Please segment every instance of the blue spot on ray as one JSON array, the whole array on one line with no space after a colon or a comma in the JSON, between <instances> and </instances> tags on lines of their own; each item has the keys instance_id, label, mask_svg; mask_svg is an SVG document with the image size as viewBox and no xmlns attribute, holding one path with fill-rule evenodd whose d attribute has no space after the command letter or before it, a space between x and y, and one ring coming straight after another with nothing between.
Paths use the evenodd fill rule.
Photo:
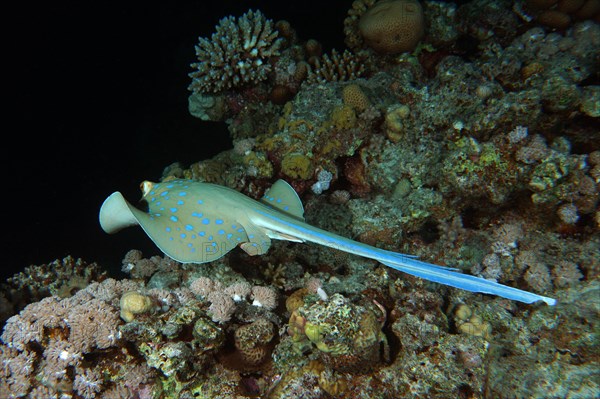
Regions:
<instances>
[{"instance_id":1,"label":"blue spot on ray","mask_svg":"<svg viewBox=\"0 0 600 399\"><path fill-rule=\"evenodd\" d=\"M179 193L179 196L186 196L187 194L188 193L183 191Z\"/></svg>"},{"instance_id":2,"label":"blue spot on ray","mask_svg":"<svg viewBox=\"0 0 600 399\"><path fill-rule=\"evenodd\" d=\"M186 234L185 233L181 233L180 237L182 238L186 238Z\"/></svg>"},{"instance_id":3,"label":"blue spot on ray","mask_svg":"<svg viewBox=\"0 0 600 399\"><path fill-rule=\"evenodd\" d=\"M198 200L197 203L199 204L203 204L203 200Z\"/></svg>"},{"instance_id":4,"label":"blue spot on ray","mask_svg":"<svg viewBox=\"0 0 600 399\"><path fill-rule=\"evenodd\" d=\"M203 215L202 213L194 212L192 212L192 216L197 217L202 217Z\"/></svg>"},{"instance_id":5,"label":"blue spot on ray","mask_svg":"<svg viewBox=\"0 0 600 399\"><path fill-rule=\"evenodd\" d=\"M208 218L204 218L202 221L202 223L206 225L210 223L210 220Z\"/></svg>"},{"instance_id":6,"label":"blue spot on ray","mask_svg":"<svg viewBox=\"0 0 600 399\"><path fill-rule=\"evenodd\" d=\"M186 227L185 225L186 230L190 231L194 231L192 230L194 229L192 225L187 224Z\"/></svg>"},{"instance_id":7,"label":"blue spot on ray","mask_svg":"<svg viewBox=\"0 0 600 399\"><path fill-rule=\"evenodd\" d=\"M221 235L225 234L225 231L221 229L219 231L218 229L218 234Z\"/></svg>"},{"instance_id":8,"label":"blue spot on ray","mask_svg":"<svg viewBox=\"0 0 600 399\"><path fill-rule=\"evenodd\" d=\"M170 208L170 211L174 213L177 212L178 208L172 207L174 208Z\"/></svg>"},{"instance_id":9,"label":"blue spot on ray","mask_svg":"<svg viewBox=\"0 0 600 399\"><path fill-rule=\"evenodd\" d=\"M203 231L202 231L197 234L201 237L204 237L206 233Z\"/></svg>"},{"instance_id":10,"label":"blue spot on ray","mask_svg":"<svg viewBox=\"0 0 600 399\"><path fill-rule=\"evenodd\" d=\"M223 220L221 219L216 219L215 221L215 225L216 224L218 225L223 224Z\"/></svg>"},{"instance_id":11,"label":"blue spot on ray","mask_svg":"<svg viewBox=\"0 0 600 399\"><path fill-rule=\"evenodd\" d=\"M178 218L175 216L171 216L170 219L171 221L176 222L178 221Z\"/></svg>"},{"instance_id":12,"label":"blue spot on ray","mask_svg":"<svg viewBox=\"0 0 600 399\"><path fill-rule=\"evenodd\" d=\"M182 200L180 200L176 203L179 205L183 205L184 203L184 201Z\"/></svg>"}]
</instances>

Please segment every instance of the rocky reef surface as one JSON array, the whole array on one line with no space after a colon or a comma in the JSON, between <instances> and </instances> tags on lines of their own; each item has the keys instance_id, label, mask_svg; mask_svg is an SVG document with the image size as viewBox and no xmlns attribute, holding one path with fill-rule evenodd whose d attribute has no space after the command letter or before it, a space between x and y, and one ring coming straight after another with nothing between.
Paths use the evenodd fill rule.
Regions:
<instances>
[{"instance_id":1,"label":"rocky reef surface","mask_svg":"<svg viewBox=\"0 0 600 399\"><path fill-rule=\"evenodd\" d=\"M324 52L318 41L300 39L288 21L272 21L258 10L220 20L212 37L200 39L192 65L189 110L198 119L226 122L234 143L233 149L190 165L168 164L161 179L183 178L226 185L258 200L276 179L286 179L301 196L309 224L371 245L417 256L428 262L455 267L464 272L558 299L557 306L528 305L450 288L398 273L375 262L323 247L277 241L264 256L251 257L237 250L207 265L181 264L166 257L146 257L134 248L123 257L124 280L111 279L98 265L70 258L28 268L2 284L0 313L5 321L0 347L0 398L514 398L591 398L600 396L600 207L600 30L598 1L483 1L461 4L408 0L356 0L343 25L347 48Z\"/></svg>"}]
</instances>

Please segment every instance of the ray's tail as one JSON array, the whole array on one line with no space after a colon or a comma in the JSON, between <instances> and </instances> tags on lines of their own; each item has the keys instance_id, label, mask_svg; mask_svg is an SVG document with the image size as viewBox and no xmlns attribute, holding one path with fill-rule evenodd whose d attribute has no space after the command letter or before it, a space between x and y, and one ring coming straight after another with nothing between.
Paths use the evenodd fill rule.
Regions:
<instances>
[{"instance_id":1,"label":"ray's tail","mask_svg":"<svg viewBox=\"0 0 600 399\"><path fill-rule=\"evenodd\" d=\"M270 213L260 212L267 222L263 226L298 238L304 241L309 241L357 255L376 260L385 265L396 270L431 281L472 292L496 295L501 297L526 303L542 301L549 305L556 305L556 300L548 297L500 284L493 281L461 273L452 268L436 265L421 261L412 256L381 249L340 236L301 222L282 217Z\"/></svg>"},{"instance_id":2,"label":"ray's tail","mask_svg":"<svg viewBox=\"0 0 600 399\"><path fill-rule=\"evenodd\" d=\"M374 258L383 264L394 269L428 280L438 283L473 292L492 294L505 298L526 303L531 303L539 301L543 301L549 305L555 305L556 300L548 297L500 284L496 282L446 269L441 267L411 258L405 258L398 262L392 262L385 260Z\"/></svg>"}]
</instances>

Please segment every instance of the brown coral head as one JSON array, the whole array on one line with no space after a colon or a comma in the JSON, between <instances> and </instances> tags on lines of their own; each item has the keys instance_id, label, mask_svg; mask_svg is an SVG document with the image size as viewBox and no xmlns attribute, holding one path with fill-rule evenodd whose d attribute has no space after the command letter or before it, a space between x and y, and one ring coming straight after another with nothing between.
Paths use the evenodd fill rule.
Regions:
<instances>
[{"instance_id":1,"label":"brown coral head","mask_svg":"<svg viewBox=\"0 0 600 399\"><path fill-rule=\"evenodd\" d=\"M381 0L368 10L361 18L358 25L361 34L367 46L380 53L385 54L394 54L413 51L423 36L425 22L422 8L420 4L417 0Z\"/></svg>"},{"instance_id":2,"label":"brown coral head","mask_svg":"<svg viewBox=\"0 0 600 399\"><path fill-rule=\"evenodd\" d=\"M533 12L540 12L537 15L537 21L541 24L550 28L557 29L565 29L572 25L573 20L581 20L594 19L598 21L600 17L600 0L528 0L526 4L529 9Z\"/></svg>"},{"instance_id":3,"label":"brown coral head","mask_svg":"<svg viewBox=\"0 0 600 399\"><path fill-rule=\"evenodd\" d=\"M308 39L304 46L307 56L310 57L314 56L315 57L321 57L322 55L322 47L321 43L316 40L312 39Z\"/></svg>"},{"instance_id":4,"label":"brown coral head","mask_svg":"<svg viewBox=\"0 0 600 399\"><path fill-rule=\"evenodd\" d=\"M361 86L357 84L350 84L345 86L342 91L342 97L344 104L349 106L356 111L361 112L365 111L371 104L369 99L367 95Z\"/></svg>"},{"instance_id":5,"label":"brown coral head","mask_svg":"<svg viewBox=\"0 0 600 399\"><path fill-rule=\"evenodd\" d=\"M558 3L557 7L558 11L560 11L569 14L573 13L580 9L586 1L584 0L560 0Z\"/></svg>"},{"instance_id":6,"label":"brown coral head","mask_svg":"<svg viewBox=\"0 0 600 399\"><path fill-rule=\"evenodd\" d=\"M571 23L571 17L567 14L563 12L555 10L546 10L539 14L538 18L538 22L543 25L556 29L566 29Z\"/></svg>"},{"instance_id":7,"label":"brown coral head","mask_svg":"<svg viewBox=\"0 0 600 399\"><path fill-rule=\"evenodd\" d=\"M275 85L272 89L270 93L270 101L275 104L279 105L283 105L294 97L294 91L289 87L282 85Z\"/></svg>"},{"instance_id":8,"label":"brown coral head","mask_svg":"<svg viewBox=\"0 0 600 399\"><path fill-rule=\"evenodd\" d=\"M573 16L578 20L593 19L597 22L600 22L600 0L587 0L578 10L574 12Z\"/></svg>"},{"instance_id":9,"label":"brown coral head","mask_svg":"<svg viewBox=\"0 0 600 399\"><path fill-rule=\"evenodd\" d=\"M268 359L271 351L271 345L269 345L274 337L274 324L265 319L259 319L251 323L240 327L236 330L234 335L236 348L240 353L243 360L248 366L256 366Z\"/></svg>"},{"instance_id":10,"label":"brown coral head","mask_svg":"<svg viewBox=\"0 0 600 399\"><path fill-rule=\"evenodd\" d=\"M288 41L289 43L293 43L296 39L296 33L295 29L291 26L290 22L286 20L280 20L275 23L275 27L281 36L282 37Z\"/></svg>"},{"instance_id":11,"label":"brown coral head","mask_svg":"<svg viewBox=\"0 0 600 399\"><path fill-rule=\"evenodd\" d=\"M364 195L370 192L371 188L367 179L366 172L366 168L361 159L357 157L353 157L346 160L344 164L344 175L347 180L351 184L350 191L356 195Z\"/></svg>"},{"instance_id":12,"label":"brown coral head","mask_svg":"<svg viewBox=\"0 0 600 399\"><path fill-rule=\"evenodd\" d=\"M526 4L527 4L527 6L531 8L540 10L541 9L548 9L555 5L556 4L558 0L528 0Z\"/></svg>"}]
</instances>

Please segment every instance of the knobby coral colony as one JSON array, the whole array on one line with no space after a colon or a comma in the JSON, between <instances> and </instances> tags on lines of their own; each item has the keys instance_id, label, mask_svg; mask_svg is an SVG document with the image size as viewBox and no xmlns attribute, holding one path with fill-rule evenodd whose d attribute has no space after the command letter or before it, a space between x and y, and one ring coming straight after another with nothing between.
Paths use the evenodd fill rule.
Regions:
<instances>
[{"instance_id":1,"label":"knobby coral colony","mask_svg":"<svg viewBox=\"0 0 600 399\"><path fill-rule=\"evenodd\" d=\"M347 50L323 52L317 40L301 41L287 21L272 22L257 10L220 20L211 39L199 38L191 79L190 113L205 120L226 121L234 141L234 149L186 167L177 163L166 168L161 183L143 183L147 212L131 207L118 192L108 197L99 219L107 232L138 223L167 256L145 257L132 249L122 260L127 279L110 279L94 265L70 258L30 268L8 280L0 293L0 313L6 321L0 344L0 398L249 398L532 397L599 397L597 335L599 322L600 139L596 125L600 114L598 1L475 1L458 6L445 2L406 0L355 0L344 22ZM454 290L381 267L374 260L401 271L458 288ZM558 306L523 306L504 297L528 303L541 300ZM317 247L285 243L291 240L323 244ZM395 251L417 254L431 264ZM473 295L467 291L492 293L500 296ZM458 270L432 264L450 264Z\"/></svg>"}]
</instances>

